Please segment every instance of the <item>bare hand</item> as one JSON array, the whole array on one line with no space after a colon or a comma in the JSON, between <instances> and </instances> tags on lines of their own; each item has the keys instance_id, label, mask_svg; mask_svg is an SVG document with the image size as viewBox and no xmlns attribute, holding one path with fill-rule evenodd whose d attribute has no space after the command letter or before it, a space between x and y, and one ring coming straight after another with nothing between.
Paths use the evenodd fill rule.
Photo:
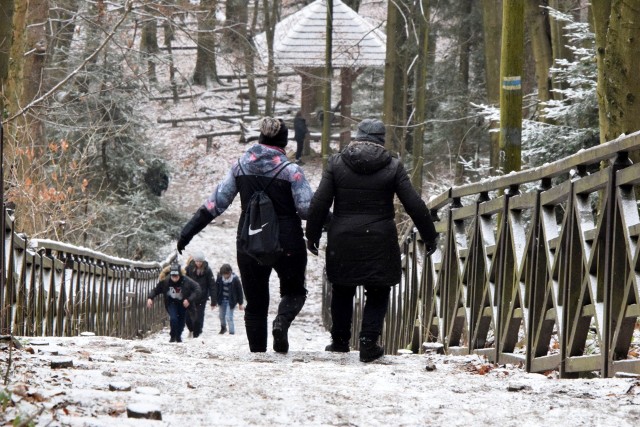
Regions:
<instances>
[{"instance_id":1,"label":"bare hand","mask_svg":"<svg viewBox=\"0 0 640 427\"><path fill-rule=\"evenodd\" d=\"M239 304L239 310L242 311L244 310L244 308L242 304Z\"/></svg>"},{"instance_id":2,"label":"bare hand","mask_svg":"<svg viewBox=\"0 0 640 427\"><path fill-rule=\"evenodd\" d=\"M183 306L186 308L188 308L190 304L188 299L184 299L183 302Z\"/></svg>"},{"instance_id":3,"label":"bare hand","mask_svg":"<svg viewBox=\"0 0 640 427\"><path fill-rule=\"evenodd\" d=\"M147 304L146 304L149 309L153 307L153 300L151 299L147 299Z\"/></svg>"}]
</instances>

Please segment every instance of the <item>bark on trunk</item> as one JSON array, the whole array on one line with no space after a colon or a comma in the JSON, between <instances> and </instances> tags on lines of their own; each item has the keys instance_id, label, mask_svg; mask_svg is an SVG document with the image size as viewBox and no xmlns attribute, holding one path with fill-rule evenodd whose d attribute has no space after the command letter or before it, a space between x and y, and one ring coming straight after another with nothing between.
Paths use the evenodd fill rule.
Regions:
<instances>
[{"instance_id":1,"label":"bark on trunk","mask_svg":"<svg viewBox=\"0 0 640 427\"><path fill-rule=\"evenodd\" d=\"M548 11L540 6L545 6L546 0L527 0L526 5L526 21L528 26L535 65L535 71L538 93L538 102L545 102L551 99L551 87L549 74L549 70L552 65L552 53L548 19Z\"/></svg>"},{"instance_id":2,"label":"bark on trunk","mask_svg":"<svg viewBox=\"0 0 640 427\"><path fill-rule=\"evenodd\" d=\"M215 50L216 46L214 30L216 25L215 13L217 5L217 0L202 0L200 6L202 12L199 16L198 23L197 51L196 62L193 77L194 84L209 87L218 79L217 75L216 58ZM246 28L244 33L246 37Z\"/></svg>"},{"instance_id":3,"label":"bark on trunk","mask_svg":"<svg viewBox=\"0 0 640 427\"><path fill-rule=\"evenodd\" d=\"M502 0L483 0L482 4L483 16L484 55L485 59L485 77L488 103L492 105L499 105L500 97L500 79L495 77L500 75L500 57L502 22ZM491 142L490 153L490 161L491 175L495 174L499 167L499 132L489 132ZM500 125L495 121L490 124L490 129L495 129Z\"/></svg>"},{"instance_id":4,"label":"bark on trunk","mask_svg":"<svg viewBox=\"0 0 640 427\"><path fill-rule=\"evenodd\" d=\"M522 102L522 84L524 41L524 0L513 0L503 3L503 14L501 68L500 117L500 134L501 166L502 172L506 174L512 171L519 171L521 167Z\"/></svg>"}]
</instances>

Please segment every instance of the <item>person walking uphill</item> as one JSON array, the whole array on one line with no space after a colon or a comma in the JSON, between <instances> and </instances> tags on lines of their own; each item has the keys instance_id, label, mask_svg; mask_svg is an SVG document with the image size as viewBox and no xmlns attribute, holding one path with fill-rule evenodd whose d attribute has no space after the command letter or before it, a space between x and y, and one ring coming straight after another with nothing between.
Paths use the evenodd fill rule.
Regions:
<instances>
[{"instance_id":1,"label":"person walking uphill","mask_svg":"<svg viewBox=\"0 0 640 427\"><path fill-rule=\"evenodd\" d=\"M231 335L235 334L234 317L234 310L237 304L240 310L243 310L243 296L242 285L238 276L234 274L229 264L222 264L219 274L216 280L216 287L217 291L216 300L219 307L219 316L221 324L221 329L219 333L223 334L227 332L227 324L228 330Z\"/></svg>"},{"instance_id":2,"label":"person walking uphill","mask_svg":"<svg viewBox=\"0 0 640 427\"><path fill-rule=\"evenodd\" d=\"M170 342L182 342L181 336L184 329L187 309L193 305L200 297L200 292L199 285L194 281L184 275L179 264L175 263L170 265L169 277L161 277L159 283L149 292L147 302L147 308L152 308L154 298L160 295L164 295L164 304L170 318Z\"/></svg>"},{"instance_id":3,"label":"person walking uphill","mask_svg":"<svg viewBox=\"0 0 640 427\"><path fill-rule=\"evenodd\" d=\"M352 326L353 302L357 286L364 286L366 296L359 339L361 361L369 362L382 356L385 350L376 343L382 331L391 287L399 283L401 278L401 262L396 225L394 219L394 195L396 195L415 224L424 241L429 255L435 251L438 235L426 206L412 186L406 171L401 162L384 148L385 128L381 121L374 119L365 119L359 124L355 139L341 153L331 156L312 200L306 227L307 246L310 251L317 256L319 242L327 213L333 203L333 216L328 227L326 255L326 273L332 285L332 299L331 304L332 326L331 331L332 343L326 347L327 351L348 352Z\"/></svg>"},{"instance_id":4,"label":"person walking uphill","mask_svg":"<svg viewBox=\"0 0 640 427\"><path fill-rule=\"evenodd\" d=\"M281 300L272 326L273 350L284 353L289 350L288 331L290 325L302 308L306 300L305 275L307 256L301 220L306 219L310 202L313 195L311 188L302 170L298 165L287 162L285 148L287 143L288 129L282 120L266 117L261 120L259 142L248 149L231 168L227 175L184 227L177 243L177 248L180 253L196 234L215 218L225 211L239 192L242 210L237 235L237 262L246 299L245 314L245 326L251 352L266 352L268 329L267 320L269 301L269 277L273 269L279 276ZM264 265L243 251L239 241L248 204L254 192L265 190L268 184L266 191L273 203L279 224L279 242L283 251L273 265Z\"/></svg>"},{"instance_id":5,"label":"person walking uphill","mask_svg":"<svg viewBox=\"0 0 640 427\"><path fill-rule=\"evenodd\" d=\"M186 268L186 275L190 278L197 282L200 288L200 297L195 303L194 310L191 312L192 316L187 316L186 321L187 328L190 330L194 338L199 337L202 333L207 300L210 296L212 309L216 305L215 301L216 295L215 282L212 271L207 262L202 252L198 251L193 255L193 259L189 262Z\"/></svg>"}]
</instances>

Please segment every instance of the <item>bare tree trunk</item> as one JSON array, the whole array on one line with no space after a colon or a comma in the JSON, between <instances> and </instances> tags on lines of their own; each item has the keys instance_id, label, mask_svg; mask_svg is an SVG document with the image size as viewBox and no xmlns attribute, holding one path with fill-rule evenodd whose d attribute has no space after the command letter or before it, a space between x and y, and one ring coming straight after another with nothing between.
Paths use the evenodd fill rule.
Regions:
<instances>
[{"instance_id":1,"label":"bare tree trunk","mask_svg":"<svg viewBox=\"0 0 640 427\"><path fill-rule=\"evenodd\" d=\"M605 63L605 52L607 44L607 33L609 25L612 0L602 0L594 3L591 7L593 12L595 31L596 57L598 74L597 85L597 93L599 108L600 143L606 143L609 136L609 121L607 117L607 110L606 83L605 72L606 68Z\"/></svg>"},{"instance_id":2,"label":"bare tree trunk","mask_svg":"<svg viewBox=\"0 0 640 427\"><path fill-rule=\"evenodd\" d=\"M460 86L461 100L459 107L460 111L460 117L466 117L468 110L467 103L469 84L469 58L471 35L471 22L472 2L460 2L459 7L459 15L458 43L459 50L458 57L459 61L458 82ZM466 137L468 125L466 119L461 119L460 123L456 128L454 139L459 148L457 152L455 181L456 185L464 183L464 165L461 161L461 157L468 161L471 156L472 150Z\"/></svg>"},{"instance_id":3,"label":"bare tree trunk","mask_svg":"<svg viewBox=\"0 0 640 427\"><path fill-rule=\"evenodd\" d=\"M553 61L550 34L548 28L549 15L547 9L541 8L546 2L545 0L527 0L525 7L526 13L526 21L528 25L535 64L535 72L537 84L539 102L545 102L551 99L551 83L549 73Z\"/></svg>"},{"instance_id":4,"label":"bare tree trunk","mask_svg":"<svg viewBox=\"0 0 640 427\"><path fill-rule=\"evenodd\" d=\"M145 58L147 59L147 74L150 83L157 83L156 67L155 58L159 51L157 36L157 20L153 13L153 9L150 5L145 5L145 11L148 15L143 23L140 42L140 50Z\"/></svg>"},{"instance_id":5,"label":"bare tree trunk","mask_svg":"<svg viewBox=\"0 0 640 427\"><path fill-rule=\"evenodd\" d=\"M325 58L325 72L324 91L323 114L321 152L322 155L323 169L326 168L329 155L329 145L331 134L331 102L332 88L331 84L332 78L332 60L333 38L333 0L326 0L326 35Z\"/></svg>"},{"instance_id":6,"label":"bare tree trunk","mask_svg":"<svg viewBox=\"0 0 640 427\"><path fill-rule=\"evenodd\" d=\"M277 13L279 1L277 0L272 0L272 4L270 5L268 0L263 0L264 18L264 26L266 34L266 38L268 51L268 59L267 82L265 102L265 115L269 116L273 115L275 85L277 85L277 71L275 67L274 54L274 37Z\"/></svg>"},{"instance_id":7,"label":"bare tree trunk","mask_svg":"<svg viewBox=\"0 0 640 427\"><path fill-rule=\"evenodd\" d=\"M249 34L244 31L244 57L245 71L247 76L247 80L249 95L249 114L254 115L259 114L257 90L255 80L255 69L254 65L255 57L255 47L253 43L253 37L257 24L257 17L259 10L259 1L255 0L254 5L254 12L251 27Z\"/></svg>"},{"instance_id":8,"label":"bare tree trunk","mask_svg":"<svg viewBox=\"0 0 640 427\"><path fill-rule=\"evenodd\" d=\"M500 80L496 77L500 75L500 61L502 14L502 0L482 0L483 16L483 25L485 68L485 77L488 103L492 105L499 105L500 99ZM499 167L499 132L490 132L489 136L491 141L490 156L490 162L491 174L495 174ZM495 129L500 125L493 121L490 125L490 129Z\"/></svg>"},{"instance_id":9,"label":"bare tree trunk","mask_svg":"<svg viewBox=\"0 0 640 427\"><path fill-rule=\"evenodd\" d=\"M39 95L42 84L42 75L47 51L45 27L48 17L48 0L33 0L29 2L19 2L15 4L13 19L13 42L11 50L12 61L10 67L7 91L8 99L7 108L11 116ZM41 147L45 146L43 125L32 110L20 116L10 124L5 153L11 176L9 180L25 190L13 193L11 199L20 208L16 210L16 221L20 229L31 235L42 226L43 217L30 210L36 189L40 182L41 168L38 164Z\"/></svg>"},{"instance_id":10,"label":"bare tree trunk","mask_svg":"<svg viewBox=\"0 0 640 427\"><path fill-rule=\"evenodd\" d=\"M174 38L174 33L173 24L170 20L166 20L163 25L164 31L164 44L167 49L167 53L169 58L169 71L170 85L173 97L174 104L177 104L179 102L179 98L177 88L177 84L175 74L176 68L174 64L173 56L172 51L172 42Z\"/></svg>"},{"instance_id":11,"label":"bare tree trunk","mask_svg":"<svg viewBox=\"0 0 640 427\"><path fill-rule=\"evenodd\" d=\"M501 56L501 69L500 78L501 82L500 103L500 143L502 172L506 174L512 171L519 171L521 167L522 103L522 83L524 43L524 0L512 0L503 3L502 51Z\"/></svg>"},{"instance_id":12,"label":"bare tree trunk","mask_svg":"<svg viewBox=\"0 0 640 427\"><path fill-rule=\"evenodd\" d=\"M420 4L422 13L415 18L418 35L419 45L421 49L417 56L415 86L415 105L414 122L413 167L411 178L414 187L420 195L422 191L424 156L424 142L426 111L426 104L427 68L429 53L429 21L430 17L429 4L429 0L421 0Z\"/></svg>"},{"instance_id":13,"label":"bare tree trunk","mask_svg":"<svg viewBox=\"0 0 640 427\"><path fill-rule=\"evenodd\" d=\"M604 67L603 74L606 78L603 83L603 99L599 95L600 107L605 110L606 127L601 126L601 140L608 141L616 138L622 134L627 134L640 130L640 82L636 73L640 68L640 44L636 42L640 37L640 27L632 24L640 21L640 10L629 3L621 0L612 0L608 18L608 26L606 32L606 41L602 63ZM600 9L606 1L596 7L594 3L594 16L598 23L597 30L602 30L607 19L606 9ZM597 34L597 50L601 48ZM632 158L634 162L640 159Z\"/></svg>"},{"instance_id":14,"label":"bare tree trunk","mask_svg":"<svg viewBox=\"0 0 640 427\"><path fill-rule=\"evenodd\" d=\"M383 109L383 120L387 127L385 146L391 151L400 152L404 144L404 124L405 110L403 102L406 91L404 76L406 72L403 59L406 51L406 30L405 15L398 9L405 6L404 0L396 2L388 1L387 22L387 42L384 80Z\"/></svg>"},{"instance_id":15,"label":"bare tree trunk","mask_svg":"<svg viewBox=\"0 0 640 427\"><path fill-rule=\"evenodd\" d=\"M193 84L209 87L213 84L213 82L218 80L216 62L216 56L215 52L216 46L214 29L215 31L216 21L215 15L217 6L217 0L201 0L200 8L203 13L198 16L197 56L193 79ZM244 29L245 37L242 41L244 43L246 36L246 30L244 25L238 28Z\"/></svg>"},{"instance_id":16,"label":"bare tree trunk","mask_svg":"<svg viewBox=\"0 0 640 427\"><path fill-rule=\"evenodd\" d=\"M343 68L340 70L341 82L341 86L340 125L343 130L340 135L340 148L341 150L350 143L351 135L349 128L352 123L352 118L351 118L353 98L353 90L352 86L358 74L357 71L351 68Z\"/></svg>"},{"instance_id":17,"label":"bare tree trunk","mask_svg":"<svg viewBox=\"0 0 640 427\"><path fill-rule=\"evenodd\" d=\"M0 114L4 113L4 107L5 87L9 72L9 64L13 26L12 23L14 4L14 0L0 0Z\"/></svg>"},{"instance_id":18,"label":"bare tree trunk","mask_svg":"<svg viewBox=\"0 0 640 427\"><path fill-rule=\"evenodd\" d=\"M226 47L231 49L244 43L242 39L242 33L247 32L241 29L241 27L245 27L247 22L247 10L248 0L227 0L225 10L225 22L226 30L224 33ZM276 20L276 16L274 14L271 19Z\"/></svg>"}]
</instances>

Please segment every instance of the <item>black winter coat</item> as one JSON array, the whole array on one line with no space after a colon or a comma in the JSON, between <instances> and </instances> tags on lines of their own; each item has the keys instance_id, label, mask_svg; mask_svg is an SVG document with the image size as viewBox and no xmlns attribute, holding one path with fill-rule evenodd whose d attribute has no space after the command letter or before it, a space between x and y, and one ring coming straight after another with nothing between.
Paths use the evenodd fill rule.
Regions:
<instances>
[{"instance_id":1,"label":"black winter coat","mask_svg":"<svg viewBox=\"0 0 640 427\"><path fill-rule=\"evenodd\" d=\"M424 241L434 241L438 236L426 205L412 186L404 166L382 146L371 142L354 141L341 153L333 155L329 160L318 188L312 200L306 227L307 240L318 243L326 216L333 203L333 216L328 229L328 241L326 251L326 269L328 278L334 285L393 285L399 283L401 276L401 261L397 230L394 218L394 195L396 195L415 224Z\"/></svg>"},{"instance_id":2,"label":"black winter coat","mask_svg":"<svg viewBox=\"0 0 640 427\"><path fill-rule=\"evenodd\" d=\"M301 116L294 118L294 137L297 141L299 140L303 140L308 132L308 129L305 118Z\"/></svg>"},{"instance_id":3,"label":"black winter coat","mask_svg":"<svg viewBox=\"0 0 640 427\"><path fill-rule=\"evenodd\" d=\"M203 274L198 275L195 261L191 260L186 269L186 275L190 278L197 282L200 287L200 297L197 302L197 304L202 304L206 302L209 297L211 300L211 305L214 306L217 293L216 288L215 290L216 283L213 276L213 272L206 261L203 262Z\"/></svg>"},{"instance_id":4,"label":"black winter coat","mask_svg":"<svg viewBox=\"0 0 640 427\"><path fill-rule=\"evenodd\" d=\"M168 276L162 280L149 293L147 298L152 299L159 295L164 295L165 309L171 301L182 301L185 299L189 300L190 304L190 308L195 305L196 301L200 298L200 288L197 282L181 274L179 282L173 282L170 276ZM176 294L181 295L181 298L174 298Z\"/></svg>"},{"instance_id":5,"label":"black winter coat","mask_svg":"<svg viewBox=\"0 0 640 427\"><path fill-rule=\"evenodd\" d=\"M234 308L238 304L243 305L243 294L242 285L237 275L232 274L232 279L229 297L229 307ZM218 274L216 281L216 293L217 291L216 299L217 303L221 305L223 298L223 290L224 284L222 275Z\"/></svg>"}]
</instances>

